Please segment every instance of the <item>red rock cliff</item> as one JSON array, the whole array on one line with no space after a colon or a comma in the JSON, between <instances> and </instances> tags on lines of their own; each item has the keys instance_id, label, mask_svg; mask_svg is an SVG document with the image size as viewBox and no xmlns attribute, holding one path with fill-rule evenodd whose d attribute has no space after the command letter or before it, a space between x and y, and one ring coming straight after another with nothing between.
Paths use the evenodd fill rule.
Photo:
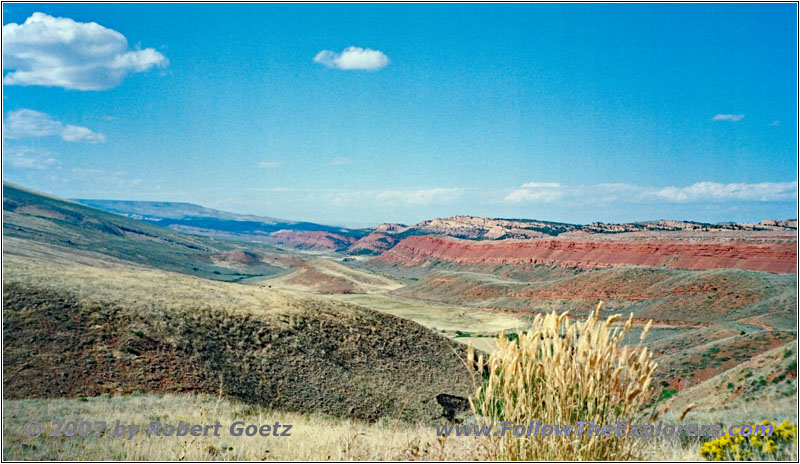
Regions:
<instances>
[{"instance_id":1,"label":"red rock cliff","mask_svg":"<svg viewBox=\"0 0 800 464\"><path fill-rule=\"evenodd\" d=\"M776 273L797 273L796 241L766 243L735 241L721 242L675 242L664 240L626 242L622 241L545 239L531 240L472 241L433 236L412 236L400 242L393 248L383 253L378 259L386 263L399 262L408 265L418 265L430 260L443 260L461 264L541 264L592 269L627 265L658 266L681 269L702 270L721 268L734 268Z\"/></svg>"}]
</instances>

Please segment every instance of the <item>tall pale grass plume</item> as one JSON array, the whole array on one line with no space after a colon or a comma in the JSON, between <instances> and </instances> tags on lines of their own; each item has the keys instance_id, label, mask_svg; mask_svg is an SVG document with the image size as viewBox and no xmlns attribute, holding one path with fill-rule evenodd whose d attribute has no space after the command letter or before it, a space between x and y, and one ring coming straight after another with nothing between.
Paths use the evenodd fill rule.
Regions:
<instances>
[{"instance_id":1,"label":"tall pale grass plume","mask_svg":"<svg viewBox=\"0 0 800 464\"><path fill-rule=\"evenodd\" d=\"M502 335L498 338L498 349L485 360L481 354L476 361L471 346L468 355L468 365L477 367L476 392L469 402L482 423L498 425L505 421L528 425L532 420L555 426L589 422L616 427L618 422L636 420L651 397L651 384L656 366L649 351L641 344L650 326L648 322L636 346L622 346L623 338L633 327L632 313L624 325L616 323L620 315L609 316L604 322L600 320L602 301L583 323L571 321L566 314L537 315L531 328L513 341ZM597 434L577 436L577 426L571 436L516 436L511 433L487 437L489 452L495 460L624 460L638 457L642 439Z\"/></svg>"}]
</instances>

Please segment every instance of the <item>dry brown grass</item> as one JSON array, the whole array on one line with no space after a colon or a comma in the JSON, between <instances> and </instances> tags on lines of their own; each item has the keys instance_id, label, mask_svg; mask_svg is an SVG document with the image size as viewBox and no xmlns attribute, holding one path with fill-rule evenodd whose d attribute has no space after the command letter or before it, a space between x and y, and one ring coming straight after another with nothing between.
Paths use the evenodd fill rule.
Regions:
<instances>
[{"instance_id":1,"label":"dry brown grass","mask_svg":"<svg viewBox=\"0 0 800 464\"><path fill-rule=\"evenodd\" d=\"M145 395L96 397L81 401L74 399L3 400L3 460L144 460L161 461L260 460L310 461L343 460L421 460L436 461L491 460L483 438L471 437L437 438L433 427L407 423L390 419L372 423L317 414L300 414L277 411L209 395ZM146 427L151 420L174 424L181 420L195 424L222 422L221 437L178 437L146 438L140 433L129 441L107 436L84 438L78 436L56 438L50 437L28 438L23 433L24 423L36 419L44 425L53 421L116 421ZM639 440L645 444L643 459L667 461L702 461L698 451L701 440L655 439ZM227 432L231 423L238 420L260 424L294 424L291 437L231 437ZM762 417L765 411L750 407L725 418L725 423L743 423L746 417ZM683 423L707 424L716 422L712 418L691 412ZM661 418L666 422L678 423L677 417L669 416Z\"/></svg>"},{"instance_id":2,"label":"dry brown grass","mask_svg":"<svg viewBox=\"0 0 800 464\"><path fill-rule=\"evenodd\" d=\"M95 266L90 257L76 264L4 253L3 273L4 299L4 394L6 399L32 397L117 395L139 390L145 392L216 392L222 375L226 396L294 412L322 412L337 416L376 420L401 416L409 422L441 419L444 409L435 401L439 393L466 397L472 388L470 378L462 363L467 348L409 321L341 302L319 298L312 299L286 291L208 280L185 275L110 262ZM21 240L15 251L28 252L29 241ZM43 250L57 255L58 250Z\"/></svg>"},{"instance_id":3,"label":"dry brown grass","mask_svg":"<svg viewBox=\"0 0 800 464\"><path fill-rule=\"evenodd\" d=\"M504 336L499 339L499 350L491 354L486 362L480 356L477 362L483 379L471 401L473 409L487 425L509 421L515 424L527 424L533 419L541 420L542 424L575 424L582 421L605 425L636 419L651 396L651 384L656 365L644 346L621 347L623 336L632 328L632 316L624 326L614 326L617 315L600 322L601 303L583 324L571 322L565 313L559 315L554 312L544 317L537 316L531 329L516 341L508 341ZM642 440L596 434L579 436L574 432L570 437L515 436L509 433L488 437L491 458L503 460L622 460L640 458ZM470 350L468 362L472 364L476 360Z\"/></svg>"},{"instance_id":4,"label":"dry brown grass","mask_svg":"<svg viewBox=\"0 0 800 464\"><path fill-rule=\"evenodd\" d=\"M89 398L85 401L63 399L3 400L3 460L147 460L151 461L270 460L296 461L325 460L481 460L474 437L437 438L433 427L388 420L372 423L348 419L340 419L320 414L301 414L282 412L208 395L172 395L168 394ZM27 421L36 420L42 424L47 432L52 431L52 421L107 421L112 423L118 419L123 423L140 425L141 429L131 441L104 434L98 437L50 437L45 434L37 438L26 437L22 430ZM176 424L181 421L193 424L212 424L218 421L222 424L219 437L146 437L145 432L149 423L154 420L166 424ZM234 421L244 421L249 424L293 424L290 437L230 436L229 429Z\"/></svg>"}]
</instances>

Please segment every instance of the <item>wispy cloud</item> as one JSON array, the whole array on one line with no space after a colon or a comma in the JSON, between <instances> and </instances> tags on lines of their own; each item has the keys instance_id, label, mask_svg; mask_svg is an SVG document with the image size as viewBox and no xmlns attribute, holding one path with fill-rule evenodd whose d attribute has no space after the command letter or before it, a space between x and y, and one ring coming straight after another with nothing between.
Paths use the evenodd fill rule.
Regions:
<instances>
[{"instance_id":1,"label":"wispy cloud","mask_svg":"<svg viewBox=\"0 0 800 464\"><path fill-rule=\"evenodd\" d=\"M3 161L4 165L14 168L21 169L29 169L42 170L59 166L59 162L54 158L54 154L50 151L37 148L25 147L16 147L12 148L6 148L4 151Z\"/></svg>"},{"instance_id":2,"label":"wispy cloud","mask_svg":"<svg viewBox=\"0 0 800 464\"><path fill-rule=\"evenodd\" d=\"M760 202L781 201L791 201L797 199L797 182L730 183L701 182L682 187L676 186L660 187L642 186L622 183L567 186L559 183L537 182L526 183L504 196L504 203L559 203L580 205L591 204L605 204L617 202L635 203L640 202L660 202L678 203L701 202L746 201Z\"/></svg>"},{"instance_id":3,"label":"wispy cloud","mask_svg":"<svg viewBox=\"0 0 800 464\"><path fill-rule=\"evenodd\" d=\"M68 142L102 143L106 141L105 135L96 133L85 127L65 124L44 113L28 109L22 109L10 112L3 120L3 137L10 139L58 136Z\"/></svg>"},{"instance_id":4,"label":"wispy cloud","mask_svg":"<svg viewBox=\"0 0 800 464\"><path fill-rule=\"evenodd\" d=\"M261 168L267 169L278 168L282 166L283 164L282 162L272 161L262 161L257 165Z\"/></svg>"},{"instance_id":5,"label":"wispy cloud","mask_svg":"<svg viewBox=\"0 0 800 464\"><path fill-rule=\"evenodd\" d=\"M345 157L336 157L331 159L328 163L328 165L337 166L349 165L353 163L354 162L350 159Z\"/></svg>"},{"instance_id":6,"label":"wispy cloud","mask_svg":"<svg viewBox=\"0 0 800 464\"><path fill-rule=\"evenodd\" d=\"M105 135L96 133L85 127L70 125L66 125L60 135L62 139L72 142L81 142L92 143L105 142Z\"/></svg>"},{"instance_id":7,"label":"wispy cloud","mask_svg":"<svg viewBox=\"0 0 800 464\"><path fill-rule=\"evenodd\" d=\"M780 121L778 120L777 120L773 121L773 122L768 125L770 126L778 126L780 125Z\"/></svg>"},{"instance_id":8,"label":"wispy cloud","mask_svg":"<svg viewBox=\"0 0 800 464\"><path fill-rule=\"evenodd\" d=\"M345 70L378 70L388 65L389 61L388 57L380 51L351 46L339 53L328 50L321 51L314 57L314 61L330 68Z\"/></svg>"},{"instance_id":9,"label":"wispy cloud","mask_svg":"<svg viewBox=\"0 0 800 464\"><path fill-rule=\"evenodd\" d=\"M710 182L701 182L685 187L667 187L658 191L658 196L669 201L678 202L707 201L758 201L762 202L775 201L790 201L797 198L797 181L793 182L732 183L726 184Z\"/></svg>"},{"instance_id":10,"label":"wispy cloud","mask_svg":"<svg viewBox=\"0 0 800 464\"><path fill-rule=\"evenodd\" d=\"M717 114L712 117L712 121L722 121L737 122L742 120L746 116L743 114Z\"/></svg>"},{"instance_id":11,"label":"wispy cloud","mask_svg":"<svg viewBox=\"0 0 800 464\"><path fill-rule=\"evenodd\" d=\"M168 65L168 59L152 48L129 50L127 39L121 33L94 23L81 23L68 18L58 18L36 11L22 24L12 23L2 26L3 50L3 70L12 70L3 77L3 85L39 86L60 87L79 90L104 90L118 86L129 73L146 71L156 66L163 67Z\"/></svg>"},{"instance_id":12,"label":"wispy cloud","mask_svg":"<svg viewBox=\"0 0 800 464\"><path fill-rule=\"evenodd\" d=\"M514 190L506 196L504 200L511 203L536 202L554 202L564 197L568 192L566 187L559 183L545 182L546 183L534 182L524 184L519 188Z\"/></svg>"}]
</instances>

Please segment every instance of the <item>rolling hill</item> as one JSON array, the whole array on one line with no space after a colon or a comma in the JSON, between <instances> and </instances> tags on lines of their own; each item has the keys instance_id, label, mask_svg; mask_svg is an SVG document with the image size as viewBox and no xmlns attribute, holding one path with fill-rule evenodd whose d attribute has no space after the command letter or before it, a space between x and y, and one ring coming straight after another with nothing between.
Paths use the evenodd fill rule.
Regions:
<instances>
[{"instance_id":1,"label":"rolling hill","mask_svg":"<svg viewBox=\"0 0 800 464\"><path fill-rule=\"evenodd\" d=\"M4 238L22 239L66 250L74 254L102 255L124 261L216 280L235 281L256 276L274 276L286 271L290 266L291 256L280 250L266 246L216 239L185 234L69 201L45 195L7 183L3 183L3 227ZM245 267L228 261L228 254L236 250L245 251L258 258ZM8 254L22 251L13 246L8 248Z\"/></svg>"},{"instance_id":2,"label":"rolling hill","mask_svg":"<svg viewBox=\"0 0 800 464\"><path fill-rule=\"evenodd\" d=\"M76 199L76 202L113 213L126 216L168 228L192 234L260 243L282 245L287 247L308 250L328 250L343 251L368 233L358 229L350 229L313 223L291 221L267 217L244 215L213 209L189 203Z\"/></svg>"},{"instance_id":3,"label":"rolling hill","mask_svg":"<svg viewBox=\"0 0 800 464\"><path fill-rule=\"evenodd\" d=\"M765 220L758 224L730 223L711 224L687 221L665 220L618 224L593 223L582 225L527 219L501 219L467 216L457 216L427 220L409 226L401 224L380 224L374 228L353 229L227 212L188 203L78 199L77 202L107 211L193 234L277 245L292 249L342 252L355 255L379 255L399 245L413 246L419 243L419 236L426 236L430 239L445 238L506 243L558 238L567 243L579 244L583 239L592 238L603 241L615 236L622 241L680 241L703 239L714 241L750 238L770 240L797 236L797 220ZM619 250L611 250L606 254L619 253Z\"/></svg>"},{"instance_id":4,"label":"rolling hill","mask_svg":"<svg viewBox=\"0 0 800 464\"><path fill-rule=\"evenodd\" d=\"M19 396L67 396L129 391L142 384L147 391L222 391L241 400L297 411L311 410L371 420L404 411L410 420L433 420L444 412L435 399L441 394L466 396L471 386L461 364L464 342L471 341L488 350L500 330L522 330L532 315L556 310L581 318L602 299L608 314L634 314L633 343L648 320L655 321L646 342L658 358L658 384L682 404L698 394L732 384L731 401L769 397L782 398L796 386L796 308L796 223L767 221L759 225L717 225L664 221L619 227L457 217L425 222L422 227L385 224L358 238L324 230L282 230L259 235L285 247L343 251L312 256L268 245L220 238L248 239L240 230L272 219L235 215L186 204L109 202L104 207L118 210L123 216L4 184L4 297L8 304L7 318L8 387ZM217 237L185 234L187 219L231 224L228 236L214 228ZM40 340L54 342L36 352L32 362L24 361L22 347ZM529 238L508 238L495 227L528 230ZM776 350L790 354L770 366L752 364L757 360L775 359ZM742 366L752 366L759 378L748 379ZM467 226L477 224L486 231L476 233ZM351 256L379 251L378 257ZM35 376L48 379L36 385Z\"/></svg>"},{"instance_id":5,"label":"rolling hill","mask_svg":"<svg viewBox=\"0 0 800 464\"><path fill-rule=\"evenodd\" d=\"M195 392L219 394L284 411L314 412L373 421L385 416L413 421L433 421L448 413L437 399L441 395L466 396L473 386L463 363L465 347L413 322L345 303L295 295L290 292L229 282L252 275L269 276L298 264L298 257L263 246L192 236L4 183L3 299L4 303L4 399L120 395L135 392Z\"/></svg>"}]
</instances>

